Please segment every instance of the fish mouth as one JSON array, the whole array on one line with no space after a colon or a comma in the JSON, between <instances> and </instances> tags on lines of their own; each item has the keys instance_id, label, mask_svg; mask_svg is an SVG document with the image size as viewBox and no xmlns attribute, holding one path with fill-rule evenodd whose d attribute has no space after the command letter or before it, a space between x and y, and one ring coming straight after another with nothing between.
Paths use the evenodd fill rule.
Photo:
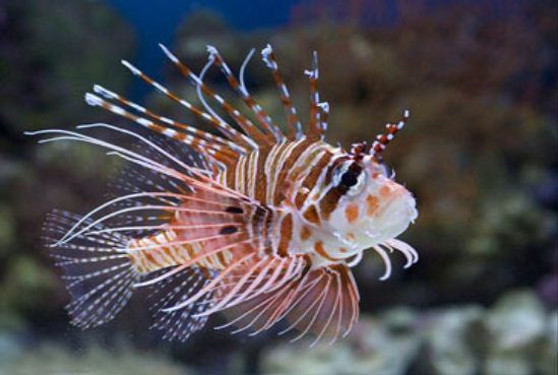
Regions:
<instances>
[{"instance_id":1,"label":"fish mouth","mask_svg":"<svg viewBox=\"0 0 558 375\"><path fill-rule=\"evenodd\" d=\"M367 233L379 241L395 238L406 230L410 224L414 223L418 216L418 212L416 208L416 202L409 192L404 196L396 196L389 200L385 205L373 226Z\"/></svg>"}]
</instances>

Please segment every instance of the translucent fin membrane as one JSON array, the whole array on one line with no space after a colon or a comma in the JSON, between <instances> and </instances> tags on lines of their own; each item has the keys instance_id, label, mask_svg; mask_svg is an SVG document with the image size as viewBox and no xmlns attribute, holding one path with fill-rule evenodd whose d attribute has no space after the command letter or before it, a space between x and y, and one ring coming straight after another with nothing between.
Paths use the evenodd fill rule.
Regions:
<instances>
[{"instance_id":1,"label":"translucent fin membrane","mask_svg":"<svg viewBox=\"0 0 558 375\"><path fill-rule=\"evenodd\" d=\"M58 243L60 239L80 218L70 213L59 211L55 211L47 217L44 228L44 239L52 257L56 260L56 265L64 270L64 280L72 298L67 307L73 324L81 328L95 327L111 320L126 305L132 294L132 287L138 281L140 276L134 269L126 250L128 239L117 233L112 234L80 235L74 236L70 242ZM95 229L102 229L101 225L95 225ZM89 218L86 223L93 224Z\"/></svg>"},{"instance_id":2,"label":"translucent fin membrane","mask_svg":"<svg viewBox=\"0 0 558 375\"><path fill-rule=\"evenodd\" d=\"M179 310L168 313L162 310L180 303L194 293L205 286L214 275L213 272L195 267L191 267L174 274L154 286L153 291L149 297L151 304L150 309L154 312L153 317L154 322L150 328L158 330L163 334L163 339L176 340L183 342L187 340L191 334L203 328L208 320L208 316L195 316L211 307L211 302L212 294L208 294L202 299ZM162 270L158 272L161 274L167 270Z\"/></svg>"}]
</instances>

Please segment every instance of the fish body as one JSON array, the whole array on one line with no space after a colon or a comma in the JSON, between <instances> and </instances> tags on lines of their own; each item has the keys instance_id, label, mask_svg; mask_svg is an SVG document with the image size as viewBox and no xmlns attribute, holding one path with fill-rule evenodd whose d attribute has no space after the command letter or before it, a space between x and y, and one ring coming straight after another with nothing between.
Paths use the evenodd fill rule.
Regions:
<instances>
[{"instance_id":1,"label":"fish body","mask_svg":"<svg viewBox=\"0 0 558 375\"><path fill-rule=\"evenodd\" d=\"M283 331L299 330L298 339L311 331L316 336L314 343L325 337L334 340L349 333L358 318L358 291L351 270L360 260L365 249L374 249L387 265L383 280L391 274L391 262L387 252L401 251L409 266L417 261L418 255L412 247L396 239L417 217L415 201L410 192L389 175L383 163L383 150L409 118L407 110L399 122L388 125L369 147L364 143L356 144L348 151L323 141L330 105L320 101L317 85L318 75L317 54L313 55L312 69L306 72L310 82L310 118L307 131L303 130L269 44L262 52L262 59L274 77L286 115L286 130L282 130L248 92L244 82L244 71L254 51L250 53L241 68L239 81L214 47L208 47L209 61L197 76L163 45L162 50L195 88L203 108L182 99L127 62L122 62L131 72L214 127L221 134L203 132L195 127L157 114L96 84L93 92L85 95L89 105L98 106L124 117L158 135L160 140L152 140L133 131L106 124L80 125L81 130L99 127L122 133L139 140L141 153L79 132L53 129L31 133L52 136L42 141L71 140L95 144L128 161L138 169L125 175L120 185L126 193L100 205L83 217L56 211L46 222L46 236L51 252L63 269L72 300L68 308L74 324L84 328L101 324L113 318L126 304L135 288L153 287L154 327L164 332L165 338L185 340L195 331L202 328L211 314L224 311L229 320L224 326L237 326L236 332L250 329L254 335L270 328L286 317L289 326ZM211 66L217 66L257 120L256 124L229 104L202 80ZM220 107L220 114L208 104L209 98ZM173 148L163 142L165 138L174 143ZM223 113L233 120L235 125L224 119Z\"/></svg>"}]
</instances>

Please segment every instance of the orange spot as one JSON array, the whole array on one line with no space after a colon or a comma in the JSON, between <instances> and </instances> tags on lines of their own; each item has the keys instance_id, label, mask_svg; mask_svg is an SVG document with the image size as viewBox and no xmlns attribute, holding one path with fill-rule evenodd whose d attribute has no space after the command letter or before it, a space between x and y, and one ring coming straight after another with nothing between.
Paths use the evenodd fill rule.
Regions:
<instances>
[{"instance_id":1,"label":"orange spot","mask_svg":"<svg viewBox=\"0 0 558 375\"><path fill-rule=\"evenodd\" d=\"M311 237L312 233L311 229L309 227L305 226L303 226L301 230L300 236L301 240L305 241L309 239Z\"/></svg>"},{"instance_id":2,"label":"orange spot","mask_svg":"<svg viewBox=\"0 0 558 375\"><path fill-rule=\"evenodd\" d=\"M314 246L314 250L321 256L326 259L331 261L335 261L340 260L333 257L328 254L323 246L323 244L321 241L317 241Z\"/></svg>"},{"instance_id":3,"label":"orange spot","mask_svg":"<svg viewBox=\"0 0 558 375\"><path fill-rule=\"evenodd\" d=\"M354 205L348 205L345 211L345 215L348 222L351 223L355 222L357 219L359 215L359 210L358 206Z\"/></svg>"},{"instance_id":4,"label":"orange spot","mask_svg":"<svg viewBox=\"0 0 558 375\"><path fill-rule=\"evenodd\" d=\"M347 253L348 251L346 248L342 247L339 249L341 253Z\"/></svg>"},{"instance_id":5,"label":"orange spot","mask_svg":"<svg viewBox=\"0 0 558 375\"><path fill-rule=\"evenodd\" d=\"M386 185L381 188L380 189L380 196L384 198L386 198L390 195L391 191L391 190L389 186Z\"/></svg>"},{"instance_id":6,"label":"orange spot","mask_svg":"<svg viewBox=\"0 0 558 375\"><path fill-rule=\"evenodd\" d=\"M379 206L379 202L377 197L372 195L368 195L366 198L367 212L367 216L373 216L374 214L377 210Z\"/></svg>"},{"instance_id":7,"label":"orange spot","mask_svg":"<svg viewBox=\"0 0 558 375\"><path fill-rule=\"evenodd\" d=\"M354 233L350 232L346 234L347 239L351 241L354 241L356 239L356 235L355 237Z\"/></svg>"},{"instance_id":8,"label":"orange spot","mask_svg":"<svg viewBox=\"0 0 558 375\"><path fill-rule=\"evenodd\" d=\"M303 215L303 216L308 222L316 224L320 224L320 219L315 205L310 205L306 210Z\"/></svg>"}]
</instances>

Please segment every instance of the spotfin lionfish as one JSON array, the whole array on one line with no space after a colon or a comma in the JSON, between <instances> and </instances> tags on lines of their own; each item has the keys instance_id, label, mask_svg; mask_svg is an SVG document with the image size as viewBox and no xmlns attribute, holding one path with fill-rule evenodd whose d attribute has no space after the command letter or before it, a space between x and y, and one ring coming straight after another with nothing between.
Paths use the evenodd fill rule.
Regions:
<instances>
[{"instance_id":1,"label":"spotfin lionfish","mask_svg":"<svg viewBox=\"0 0 558 375\"><path fill-rule=\"evenodd\" d=\"M209 60L198 76L164 46L160 45L164 53L195 89L200 102L197 106L180 97L126 61L121 62L130 71L169 99L181 105L216 130L211 133L155 113L99 85L84 96L88 105L101 107L134 123L132 130L102 122L77 126L78 131L55 129L36 131L26 134L46 136L39 143L67 140L98 145L131 164L114 186L120 194L81 217L61 210L51 213L45 222L45 238L52 255L65 273L64 279L72 299L67 308L73 324L82 328L94 327L110 321L124 308L136 288L150 287L155 329L162 331L164 338L184 341L194 332L200 330L213 313L223 312L227 323L217 328L234 327L233 333L249 330L255 335L285 321L280 334L296 329L295 340L311 332L316 336L312 344L327 337L331 343L350 332L359 316L359 294L351 269L361 261L364 250L372 248L385 264L384 280L391 275L391 263L388 253L401 252L408 267L419 260L416 250L396 238L417 218L414 198L384 167L383 154L388 144L404 126L410 114L407 110L398 122L389 124L370 146L365 143L353 144L349 151L324 142L330 105L321 101L317 86L319 75L317 53L313 52L311 69L306 71L310 88L310 117L306 131L302 126L269 44L261 52L263 62L273 76L286 117L286 129L282 130L249 93L244 80L245 70L256 49L251 50L242 65L237 79L215 47L208 46ZM203 81L211 66L216 66L252 114L241 113ZM136 148L103 140L90 134L91 129L104 129L136 142ZM155 134L141 135L141 127Z\"/></svg>"}]
</instances>

